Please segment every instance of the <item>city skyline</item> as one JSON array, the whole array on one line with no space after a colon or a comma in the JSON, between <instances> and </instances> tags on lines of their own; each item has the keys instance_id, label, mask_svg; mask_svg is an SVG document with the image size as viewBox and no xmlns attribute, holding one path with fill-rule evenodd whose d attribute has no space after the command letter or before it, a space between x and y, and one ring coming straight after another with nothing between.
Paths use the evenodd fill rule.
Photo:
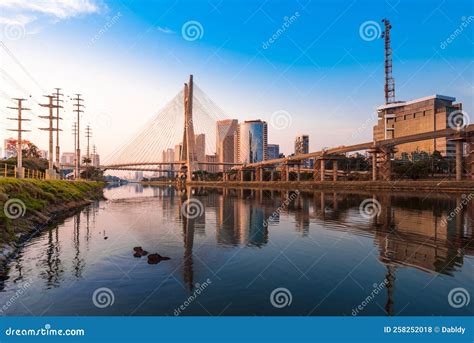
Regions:
<instances>
[{"instance_id":1,"label":"city skyline","mask_svg":"<svg viewBox=\"0 0 474 343\"><path fill-rule=\"evenodd\" d=\"M4 108L10 104L9 97L32 95L31 107L32 129L44 125L36 116L45 114L34 102L57 87L62 87L68 96L79 91L84 95L86 110L83 120L85 125L90 123L94 131L92 140L103 157L109 155L122 137L129 137L178 91L184 75L193 71L198 83L214 101L226 109L228 117L240 120L261 119L269 123L269 142L279 144L281 153L292 153L293 138L299 133L310 134L310 150L368 140L372 135L372 127L376 122L375 108L383 103L383 40L361 36L360 28L366 21L374 21L381 27L380 18L390 17L393 26L394 68L397 100L410 100L434 94L453 96L462 103L466 112L471 113L473 101L472 72L472 27L469 13L465 13L465 1L447 6L440 2L422 20L406 13L406 3L392 6L363 1L334 6L323 5L328 19L322 20L315 4L255 4L244 11L231 3L222 4L216 9L209 4L179 12L168 3L155 4L158 14L146 13L142 5L128 6L107 2L86 1L83 7L73 8L52 3L41 10L25 5L13 8L15 1L5 1L0 5L4 43L15 58L2 49L2 75L5 82L1 100L2 118L12 115ZM73 151L70 127L73 119L71 101L66 101L62 137L62 151ZM181 29L192 18L203 26L202 38L186 41ZM26 137L44 149L47 145L46 133L33 132ZM271 120L276 112L291 122L283 130ZM435 25L447 10L452 18L459 18L459 23L450 18L451 27ZM272 43L268 40L286 20L291 25ZM19 37L5 37L18 22L22 24ZM347 46L334 45L334 37L347 36ZM9 123L2 122L1 133L3 139L12 136L4 130ZM210 13L221 13L217 21L209 21ZM223 20L231 20L221 31L216 28ZM367 3L374 5L370 13L361 11ZM446 41L459 27L463 28L450 42ZM273 75L276 67L284 69L285 74ZM265 12L272 12L271 19L265 16Z\"/></svg>"}]
</instances>

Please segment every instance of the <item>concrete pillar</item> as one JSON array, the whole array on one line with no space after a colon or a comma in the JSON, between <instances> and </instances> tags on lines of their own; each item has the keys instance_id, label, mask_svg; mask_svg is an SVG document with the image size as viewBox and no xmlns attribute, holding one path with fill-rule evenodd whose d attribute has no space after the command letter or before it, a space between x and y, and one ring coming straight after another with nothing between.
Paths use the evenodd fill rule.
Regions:
<instances>
[{"instance_id":1,"label":"concrete pillar","mask_svg":"<svg viewBox=\"0 0 474 343\"><path fill-rule=\"evenodd\" d=\"M374 151L372 154L372 181L377 181L377 153Z\"/></svg>"},{"instance_id":2,"label":"concrete pillar","mask_svg":"<svg viewBox=\"0 0 474 343\"><path fill-rule=\"evenodd\" d=\"M256 171L256 177L257 181L262 182L263 180L263 168L257 168Z\"/></svg>"},{"instance_id":3,"label":"concrete pillar","mask_svg":"<svg viewBox=\"0 0 474 343\"><path fill-rule=\"evenodd\" d=\"M244 180L244 172L243 170L239 170L238 173L240 183L241 182L245 181Z\"/></svg>"},{"instance_id":4,"label":"concrete pillar","mask_svg":"<svg viewBox=\"0 0 474 343\"><path fill-rule=\"evenodd\" d=\"M456 171L456 181L461 181L462 179L463 170L462 169L462 144L463 144L462 140L456 140L455 143L456 150L455 153L455 161L456 167L455 165Z\"/></svg>"},{"instance_id":5,"label":"concrete pillar","mask_svg":"<svg viewBox=\"0 0 474 343\"><path fill-rule=\"evenodd\" d=\"M255 177L254 179L254 170L250 170L250 181L254 181Z\"/></svg>"},{"instance_id":6,"label":"concrete pillar","mask_svg":"<svg viewBox=\"0 0 474 343\"><path fill-rule=\"evenodd\" d=\"M315 181L319 181L320 179L320 164L318 164L318 160L315 160L314 167L313 176L313 180Z\"/></svg>"},{"instance_id":7,"label":"concrete pillar","mask_svg":"<svg viewBox=\"0 0 474 343\"><path fill-rule=\"evenodd\" d=\"M380 175L382 180L386 181L390 181L391 179L392 168L391 161L391 154L393 150L393 149L390 148L386 148L381 152L382 156L380 167Z\"/></svg>"},{"instance_id":8,"label":"concrete pillar","mask_svg":"<svg viewBox=\"0 0 474 343\"><path fill-rule=\"evenodd\" d=\"M270 172L270 181L274 181L274 171L273 168Z\"/></svg>"},{"instance_id":9,"label":"concrete pillar","mask_svg":"<svg viewBox=\"0 0 474 343\"><path fill-rule=\"evenodd\" d=\"M334 182L337 181L337 174L338 168L338 164L337 160L333 160L333 180Z\"/></svg>"},{"instance_id":10,"label":"concrete pillar","mask_svg":"<svg viewBox=\"0 0 474 343\"><path fill-rule=\"evenodd\" d=\"M300 180L301 170L300 172L301 166L299 163L297 166L297 169L296 174L298 183Z\"/></svg>"},{"instance_id":11,"label":"concrete pillar","mask_svg":"<svg viewBox=\"0 0 474 343\"><path fill-rule=\"evenodd\" d=\"M325 161L326 160L322 159L320 161L320 173L321 181L324 181L325 175Z\"/></svg>"}]
</instances>

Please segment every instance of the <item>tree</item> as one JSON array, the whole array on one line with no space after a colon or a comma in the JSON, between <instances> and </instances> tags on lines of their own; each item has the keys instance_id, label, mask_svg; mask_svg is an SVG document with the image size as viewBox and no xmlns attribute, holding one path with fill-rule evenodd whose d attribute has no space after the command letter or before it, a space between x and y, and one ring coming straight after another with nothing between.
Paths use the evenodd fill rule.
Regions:
<instances>
[{"instance_id":1,"label":"tree","mask_svg":"<svg viewBox=\"0 0 474 343\"><path fill-rule=\"evenodd\" d=\"M89 180L100 181L104 181L105 179L102 170L93 166L87 166L81 173L81 178Z\"/></svg>"},{"instance_id":2,"label":"tree","mask_svg":"<svg viewBox=\"0 0 474 343\"><path fill-rule=\"evenodd\" d=\"M25 145L26 143L26 147L22 148L22 156L26 158L37 158L39 159L41 157L40 154L38 147L33 143L31 142L27 142L22 145Z\"/></svg>"}]
</instances>

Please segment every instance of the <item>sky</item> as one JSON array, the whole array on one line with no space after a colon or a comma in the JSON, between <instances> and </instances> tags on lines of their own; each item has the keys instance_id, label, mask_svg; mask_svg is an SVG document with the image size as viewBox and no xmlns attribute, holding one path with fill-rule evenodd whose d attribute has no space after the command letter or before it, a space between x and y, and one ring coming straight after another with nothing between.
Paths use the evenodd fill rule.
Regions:
<instances>
[{"instance_id":1,"label":"sky","mask_svg":"<svg viewBox=\"0 0 474 343\"><path fill-rule=\"evenodd\" d=\"M0 140L13 135L7 130L16 124L5 119L15 113L6 107L14 105L11 97L25 97L31 110L25 116L33 120L25 125L32 130L24 135L43 149L47 149L47 133L37 129L48 124L37 116L47 114L47 109L39 106L56 87L62 88L65 95L61 140L62 151L73 151L72 125L74 118L70 97L81 92L86 104L81 126L90 124L93 131L93 141L103 159L128 140L180 91L189 74L193 74L195 81L228 117L240 120L263 119L269 123L269 143L278 143L285 154L292 153L295 135L310 134L310 150L370 141L376 119L375 108L384 103L384 43L380 37L383 27L381 19L388 17L392 25L393 72L397 100L409 100L435 94L452 96L462 103L465 112L474 122L474 3L469 0L320 0L273 1L227 0L154 0L38 0L34 1L2 0L0 4L0 78Z\"/></svg>"}]
</instances>

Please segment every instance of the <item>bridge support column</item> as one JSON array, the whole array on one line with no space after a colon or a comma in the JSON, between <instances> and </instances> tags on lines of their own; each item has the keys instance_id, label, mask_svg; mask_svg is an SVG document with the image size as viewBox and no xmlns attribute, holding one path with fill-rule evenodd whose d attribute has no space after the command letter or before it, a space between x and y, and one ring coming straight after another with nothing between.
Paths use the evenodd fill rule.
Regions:
<instances>
[{"instance_id":1,"label":"bridge support column","mask_svg":"<svg viewBox=\"0 0 474 343\"><path fill-rule=\"evenodd\" d=\"M333 180L334 182L337 181L338 175L337 176L338 168L338 162L337 160L333 160L333 171L332 169L333 175Z\"/></svg>"},{"instance_id":2,"label":"bridge support column","mask_svg":"<svg viewBox=\"0 0 474 343\"><path fill-rule=\"evenodd\" d=\"M392 173L391 156L392 154L395 150L391 147L386 147L388 148L384 148L381 152L382 158L380 172L381 179L384 181L390 181L392 177Z\"/></svg>"},{"instance_id":3,"label":"bridge support column","mask_svg":"<svg viewBox=\"0 0 474 343\"><path fill-rule=\"evenodd\" d=\"M289 181L289 166L286 164L282 166L280 171L281 177L280 176L281 181Z\"/></svg>"},{"instance_id":4,"label":"bridge support column","mask_svg":"<svg viewBox=\"0 0 474 343\"><path fill-rule=\"evenodd\" d=\"M467 143L467 150L466 169L468 174L468 178L473 179L474 179L474 138L470 138L470 139Z\"/></svg>"},{"instance_id":5,"label":"bridge support column","mask_svg":"<svg viewBox=\"0 0 474 343\"><path fill-rule=\"evenodd\" d=\"M238 173L238 180L241 182L245 181L244 180L244 172L243 170L239 170Z\"/></svg>"},{"instance_id":6,"label":"bridge support column","mask_svg":"<svg viewBox=\"0 0 474 343\"><path fill-rule=\"evenodd\" d=\"M372 181L377 181L378 176L377 175L377 154L375 151L372 155Z\"/></svg>"},{"instance_id":7,"label":"bridge support column","mask_svg":"<svg viewBox=\"0 0 474 343\"><path fill-rule=\"evenodd\" d=\"M323 159L320 159L320 181L322 181L323 182L325 178L325 161L327 160Z\"/></svg>"},{"instance_id":8,"label":"bridge support column","mask_svg":"<svg viewBox=\"0 0 474 343\"><path fill-rule=\"evenodd\" d=\"M371 154L372 162L372 181L377 181L378 176L377 173L377 150L375 149L371 149L367 151Z\"/></svg>"},{"instance_id":9,"label":"bridge support column","mask_svg":"<svg viewBox=\"0 0 474 343\"><path fill-rule=\"evenodd\" d=\"M256 180L260 182L263 181L263 168L256 168Z\"/></svg>"},{"instance_id":10,"label":"bridge support column","mask_svg":"<svg viewBox=\"0 0 474 343\"><path fill-rule=\"evenodd\" d=\"M319 181L320 179L320 165L319 160L315 160L314 162L313 179L315 181Z\"/></svg>"},{"instance_id":11,"label":"bridge support column","mask_svg":"<svg viewBox=\"0 0 474 343\"><path fill-rule=\"evenodd\" d=\"M462 165L462 156L463 152L462 149L463 145L463 141L460 139L456 139L455 142L455 161L456 177L456 181L461 181L463 172Z\"/></svg>"}]
</instances>

